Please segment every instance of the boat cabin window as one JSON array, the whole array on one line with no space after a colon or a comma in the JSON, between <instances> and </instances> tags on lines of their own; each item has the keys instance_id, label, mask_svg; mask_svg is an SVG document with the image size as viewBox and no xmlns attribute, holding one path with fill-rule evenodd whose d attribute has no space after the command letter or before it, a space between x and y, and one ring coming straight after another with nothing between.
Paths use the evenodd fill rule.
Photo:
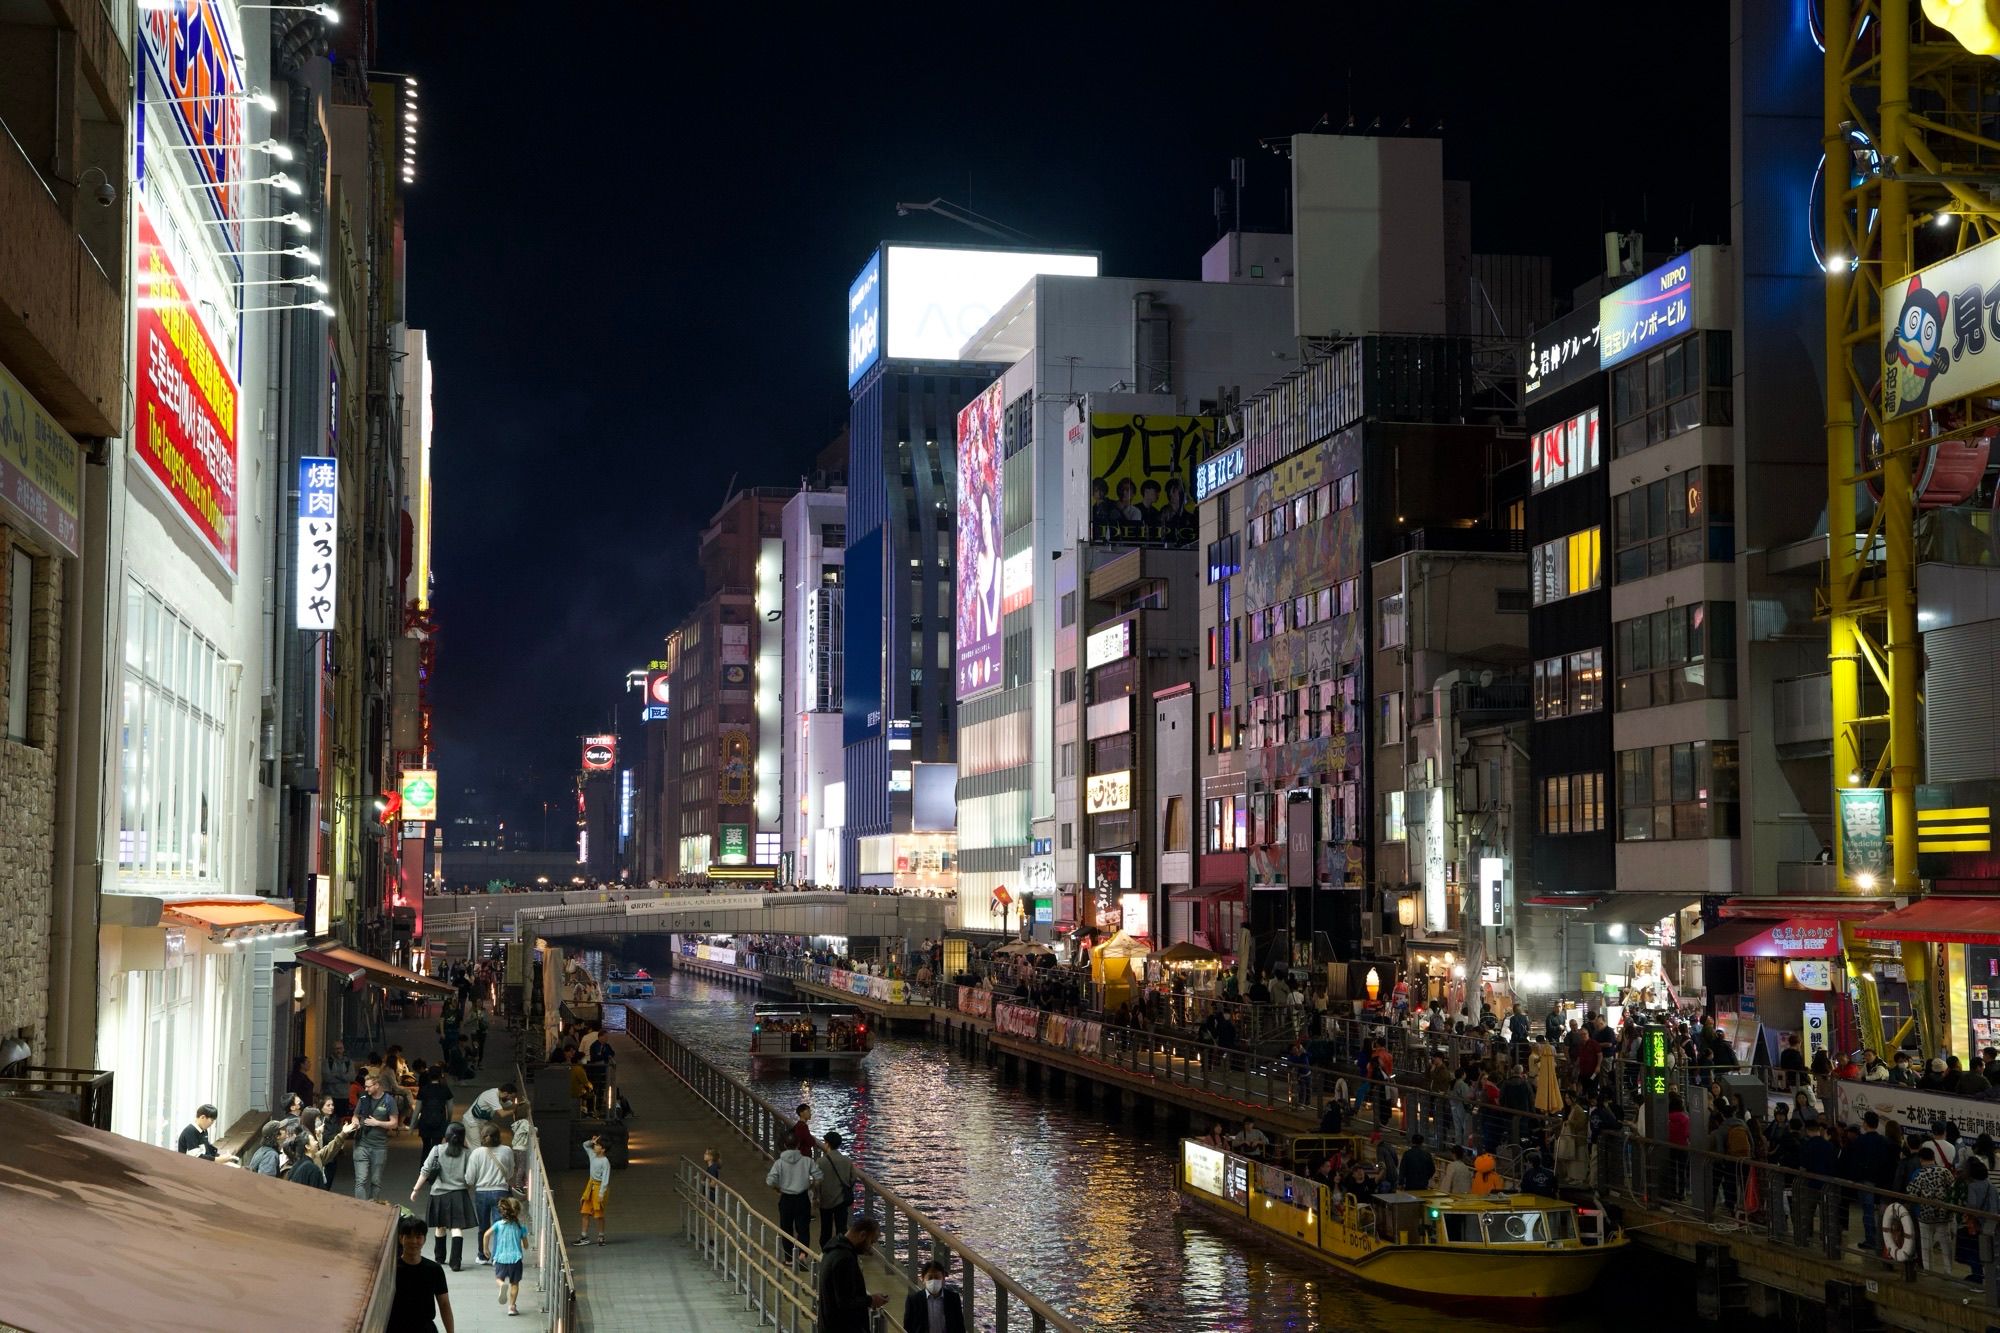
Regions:
<instances>
[{"instance_id":1,"label":"boat cabin window","mask_svg":"<svg viewBox=\"0 0 2000 1333\"><path fill-rule=\"evenodd\" d=\"M1494 1212L1484 1215L1487 1244L1545 1244L1550 1239L1543 1212Z\"/></svg>"},{"instance_id":2,"label":"boat cabin window","mask_svg":"<svg viewBox=\"0 0 2000 1333\"><path fill-rule=\"evenodd\" d=\"M1572 1210L1564 1209L1545 1214L1545 1222L1548 1238L1554 1241L1564 1241L1577 1239L1576 1213Z\"/></svg>"},{"instance_id":3,"label":"boat cabin window","mask_svg":"<svg viewBox=\"0 0 2000 1333\"><path fill-rule=\"evenodd\" d=\"M1450 1243L1477 1243L1481 1240L1478 1215L1468 1213L1445 1213L1442 1218L1445 1238Z\"/></svg>"}]
</instances>

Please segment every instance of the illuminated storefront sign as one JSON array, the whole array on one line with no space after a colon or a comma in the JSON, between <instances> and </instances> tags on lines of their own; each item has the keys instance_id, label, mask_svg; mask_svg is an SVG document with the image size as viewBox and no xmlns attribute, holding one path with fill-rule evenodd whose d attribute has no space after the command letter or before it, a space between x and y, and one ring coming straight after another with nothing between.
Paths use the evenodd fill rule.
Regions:
<instances>
[{"instance_id":1,"label":"illuminated storefront sign","mask_svg":"<svg viewBox=\"0 0 2000 1333\"><path fill-rule=\"evenodd\" d=\"M1132 622L1127 619L1087 636L1085 650L1085 669L1093 669L1128 656L1131 652Z\"/></svg>"},{"instance_id":2,"label":"illuminated storefront sign","mask_svg":"<svg viewBox=\"0 0 2000 1333\"><path fill-rule=\"evenodd\" d=\"M1130 770L1091 776L1086 780L1086 811L1093 815L1128 810L1131 806L1131 775Z\"/></svg>"},{"instance_id":3,"label":"illuminated storefront sign","mask_svg":"<svg viewBox=\"0 0 2000 1333\"><path fill-rule=\"evenodd\" d=\"M1122 929L1132 936L1150 936L1150 895L1142 893L1125 893L1118 898L1122 915Z\"/></svg>"},{"instance_id":4,"label":"illuminated storefront sign","mask_svg":"<svg viewBox=\"0 0 2000 1333\"><path fill-rule=\"evenodd\" d=\"M1694 254L1685 253L1599 300L1598 321L1600 331L1599 367L1606 370L1694 328Z\"/></svg>"},{"instance_id":5,"label":"illuminated storefront sign","mask_svg":"<svg viewBox=\"0 0 2000 1333\"><path fill-rule=\"evenodd\" d=\"M1881 330L1884 368L1881 405L1885 416L1894 418L1978 393L2000 384L2000 329L1992 323L1996 284L2000 286L2000 247L1990 240L1923 269L1883 291Z\"/></svg>"},{"instance_id":6,"label":"illuminated storefront sign","mask_svg":"<svg viewBox=\"0 0 2000 1333\"><path fill-rule=\"evenodd\" d=\"M850 287L848 298L848 383L850 390L881 357L881 257L879 251L871 256Z\"/></svg>"},{"instance_id":7,"label":"illuminated storefront sign","mask_svg":"<svg viewBox=\"0 0 2000 1333\"><path fill-rule=\"evenodd\" d=\"M584 738L581 759L581 767L585 772L608 771L615 767L616 759L617 739L615 735L597 735Z\"/></svg>"},{"instance_id":8,"label":"illuminated storefront sign","mask_svg":"<svg viewBox=\"0 0 2000 1333\"><path fill-rule=\"evenodd\" d=\"M1593 408L1556 425L1531 433L1531 490L1538 492L1597 469L1601 461L1600 412Z\"/></svg>"},{"instance_id":9,"label":"illuminated storefront sign","mask_svg":"<svg viewBox=\"0 0 2000 1333\"><path fill-rule=\"evenodd\" d=\"M295 563L295 628L318 632L331 631L336 618L337 520L338 463L333 457L308 457L299 459Z\"/></svg>"},{"instance_id":10,"label":"illuminated storefront sign","mask_svg":"<svg viewBox=\"0 0 2000 1333\"><path fill-rule=\"evenodd\" d=\"M399 789L402 818L414 822L434 822L437 817L437 775L434 769L404 769L401 774Z\"/></svg>"},{"instance_id":11,"label":"illuminated storefront sign","mask_svg":"<svg viewBox=\"0 0 2000 1333\"><path fill-rule=\"evenodd\" d=\"M1663 1098L1667 1096L1669 1089L1668 1042L1665 1027L1649 1026L1643 1030L1641 1044L1641 1066L1643 1073L1643 1095Z\"/></svg>"},{"instance_id":12,"label":"illuminated storefront sign","mask_svg":"<svg viewBox=\"0 0 2000 1333\"><path fill-rule=\"evenodd\" d=\"M1005 615L1027 607L1032 601L1033 579L1033 550L1025 550L1005 558L1002 568L1002 593L1001 612Z\"/></svg>"},{"instance_id":13,"label":"illuminated storefront sign","mask_svg":"<svg viewBox=\"0 0 2000 1333\"><path fill-rule=\"evenodd\" d=\"M224 251L239 251L247 121L243 63L219 0L151 0L140 6L140 27L146 58L141 64L138 94L143 110L138 126L141 154L171 152L167 126L172 125L185 147L182 159L192 166L198 188L194 193L223 225Z\"/></svg>"},{"instance_id":14,"label":"illuminated storefront sign","mask_svg":"<svg viewBox=\"0 0 2000 1333\"><path fill-rule=\"evenodd\" d=\"M136 362L133 447L145 473L155 481L195 533L232 576L237 570L238 385L225 359L218 353L144 207L138 210Z\"/></svg>"},{"instance_id":15,"label":"illuminated storefront sign","mask_svg":"<svg viewBox=\"0 0 2000 1333\"><path fill-rule=\"evenodd\" d=\"M1544 395L1577 382L1600 370L1598 306L1588 305L1530 334L1524 389L1524 402L1532 402Z\"/></svg>"},{"instance_id":16,"label":"illuminated storefront sign","mask_svg":"<svg viewBox=\"0 0 2000 1333\"><path fill-rule=\"evenodd\" d=\"M1245 471L1245 447L1240 443L1196 464L1193 483L1195 499L1199 502L1234 485L1242 479Z\"/></svg>"},{"instance_id":17,"label":"illuminated storefront sign","mask_svg":"<svg viewBox=\"0 0 2000 1333\"><path fill-rule=\"evenodd\" d=\"M1485 927L1498 928L1504 926L1505 877L1503 859L1495 857L1481 857L1479 862L1480 920Z\"/></svg>"},{"instance_id":18,"label":"illuminated storefront sign","mask_svg":"<svg viewBox=\"0 0 2000 1333\"><path fill-rule=\"evenodd\" d=\"M720 864L727 865L747 864L749 859L749 842L748 825L739 823L724 823L719 826L720 840L720 851L717 859Z\"/></svg>"}]
</instances>

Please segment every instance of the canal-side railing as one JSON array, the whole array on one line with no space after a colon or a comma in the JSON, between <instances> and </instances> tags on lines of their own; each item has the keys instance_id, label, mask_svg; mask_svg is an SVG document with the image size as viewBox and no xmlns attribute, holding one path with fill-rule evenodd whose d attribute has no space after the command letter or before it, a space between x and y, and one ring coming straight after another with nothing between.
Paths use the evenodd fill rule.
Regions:
<instances>
[{"instance_id":1,"label":"canal-side railing","mask_svg":"<svg viewBox=\"0 0 2000 1333\"><path fill-rule=\"evenodd\" d=\"M792 1263L790 1236L735 1190L683 1155L676 1165L676 1192L682 1202L683 1232L696 1257L743 1299L745 1310L756 1314L760 1326L767 1324L786 1333L810 1333L816 1322L816 1266Z\"/></svg>"},{"instance_id":2,"label":"canal-side railing","mask_svg":"<svg viewBox=\"0 0 2000 1333\"><path fill-rule=\"evenodd\" d=\"M541 1294L545 1333L567 1333L578 1328L575 1278L564 1238L565 1219L551 1186L539 1136L535 1137L528 1158L521 1222L532 1240L524 1273L531 1278L530 1287ZM522 1065L515 1065L515 1087L532 1088Z\"/></svg>"},{"instance_id":3,"label":"canal-side railing","mask_svg":"<svg viewBox=\"0 0 2000 1333\"><path fill-rule=\"evenodd\" d=\"M924 1264L933 1260L942 1263L960 1291L968 1326L1003 1333L1022 1327L1037 1333L1069 1333L1078 1326L1025 1288L999 1266L942 1229L873 1175L858 1168L854 1173L860 1190L859 1214L874 1217L883 1228L878 1250L885 1262L901 1272L914 1290ZM735 1130L768 1157L775 1157L790 1139L794 1117L762 1098L734 1076L713 1065L635 1010L627 1009L627 1033L687 1085ZM976 1321L975 1312L989 1310L985 1324Z\"/></svg>"}]
</instances>

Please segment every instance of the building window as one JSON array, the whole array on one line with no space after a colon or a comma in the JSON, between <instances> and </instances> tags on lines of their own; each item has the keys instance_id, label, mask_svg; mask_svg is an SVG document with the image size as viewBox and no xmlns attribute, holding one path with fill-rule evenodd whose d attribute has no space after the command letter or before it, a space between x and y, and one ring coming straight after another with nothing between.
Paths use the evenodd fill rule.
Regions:
<instances>
[{"instance_id":1,"label":"building window","mask_svg":"<svg viewBox=\"0 0 2000 1333\"><path fill-rule=\"evenodd\" d=\"M1533 716L1541 720L1600 711L1603 705L1604 669L1602 648L1592 649L1538 660L1533 667Z\"/></svg>"},{"instance_id":2,"label":"building window","mask_svg":"<svg viewBox=\"0 0 2000 1333\"><path fill-rule=\"evenodd\" d=\"M224 707L227 691L225 657L156 596L134 582L128 584L125 614L125 664L122 688L119 868L131 877L185 881L213 881L227 878L215 836L225 789Z\"/></svg>"},{"instance_id":3,"label":"building window","mask_svg":"<svg viewBox=\"0 0 2000 1333\"><path fill-rule=\"evenodd\" d=\"M1617 710L1624 711L1706 698L1732 698L1736 696L1734 603L1715 602L1673 607L1619 623L1616 627Z\"/></svg>"},{"instance_id":4,"label":"building window","mask_svg":"<svg viewBox=\"0 0 2000 1333\"><path fill-rule=\"evenodd\" d=\"M1233 533L1209 544L1207 551L1207 582L1213 584L1240 572L1241 533Z\"/></svg>"},{"instance_id":5,"label":"building window","mask_svg":"<svg viewBox=\"0 0 2000 1333\"><path fill-rule=\"evenodd\" d=\"M1541 832L1549 835L1600 832L1606 827L1605 775L1601 773L1585 773L1544 778L1541 789Z\"/></svg>"},{"instance_id":6,"label":"building window","mask_svg":"<svg viewBox=\"0 0 2000 1333\"><path fill-rule=\"evenodd\" d=\"M1060 847L1064 850L1071 850L1073 843L1073 824L1063 822L1060 826Z\"/></svg>"},{"instance_id":7,"label":"building window","mask_svg":"<svg viewBox=\"0 0 2000 1333\"><path fill-rule=\"evenodd\" d=\"M1404 642L1405 628L1405 598L1401 593L1378 599L1378 636L1377 647L1383 649L1402 646Z\"/></svg>"},{"instance_id":8,"label":"building window","mask_svg":"<svg viewBox=\"0 0 2000 1333\"><path fill-rule=\"evenodd\" d=\"M1734 743L1695 741L1618 752L1619 837L1623 842L1736 837L1738 832L1738 781L1737 748Z\"/></svg>"},{"instance_id":9,"label":"building window","mask_svg":"<svg viewBox=\"0 0 2000 1333\"><path fill-rule=\"evenodd\" d=\"M18 547L4 547L8 557L6 592L7 634L4 646L7 664L7 739L27 743L29 736L29 698L32 654L31 650L32 598L35 561L27 551Z\"/></svg>"},{"instance_id":10,"label":"building window","mask_svg":"<svg viewBox=\"0 0 2000 1333\"><path fill-rule=\"evenodd\" d=\"M1162 836L1162 849L1171 852L1183 852L1189 850L1186 806L1183 797L1171 796L1166 799Z\"/></svg>"},{"instance_id":11,"label":"building window","mask_svg":"<svg viewBox=\"0 0 2000 1333\"><path fill-rule=\"evenodd\" d=\"M1601 585L1601 529L1593 527L1536 546L1531 554L1532 604L1539 606L1568 597L1597 590Z\"/></svg>"},{"instance_id":12,"label":"building window","mask_svg":"<svg viewBox=\"0 0 2000 1333\"><path fill-rule=\"evenodd\" d=\"M1244 796L1231 795L1207 799L1206 804L1207 823L1205 850L1211 852L1237 851L1247 848L1248 801Z\"/></svg>"},{"instance_id":13,"label":"building window","mask_svg":"<svg viewBox=\"0 0 2000 1333\"><path fill-rule=\"evenodd\" d=\"M1060 748L1060 777L1073 777L1075 772L1076 742L1066 742Z\"/></svg>"},{"instance_id":14,"label":"building window","mask_svg":"<svg viewBox=\"0 0 2000 1333\"><path fill-rule=\"evenodd\" d=\"M1394 745L1402 742L1404 717L1402 692L1396 691L1381 695L1378 699L1378 744L1382 746Z\"/></svg>"},{"instance_id":15,"label":"building window","mask_svg":"<svg viewBox=\"0 0 2000 1333\"><path fill-rule=\"evenodd\" d=\"M1594 408L1555 425L1532 433L1531 444L1531 491L1538 492L1598 469L1601 462L1600 433L1600 415L1598 409Z\"/></svg>"},{"instance_id":16,"label":"building window","mask_svg":"<svg viewBox=\"0 0 2000 1333\"><path fill-rule=\"evenodd\" d=\"M1386 842L1403 842L1406 838L1405 805L1405 792L1398 790L1385 793L1384 797L1382 838Z\"/></svg>"},{"instance_id":17,"label":"building window","mask_svg":"<svg viewBox=\"0 0 2000 1333\"><path fill-rule=\"evenodd\" d=\"M775 831L767 832L760 831L755 836L755 863L761 865L775 865L779 863L781 854L781 834Z\"/></svg>"},{"instance_id":18,"label":"building window","mask_svg":"<svg viewBox=\"0 0 2000 1333\"><path fill-rule=\"evenodd\" d=\"M1690 470L1613 497L1617 582L1623 583L1706 561L1730 561L1734 558L1733 502L1733 467L1717 466Z\"/></svg>"},{"instance_id":19,"label":"building window","mask_svg":"<svg viewBox=\"0 0 2000 1333\"><path fill-rule=\"evenodd\" d=\"M1062 594L1060 601L1060 627L1067 627L1075 624L1076 614L1076 593L1073 591Z\"/></svg>"},{"instance_id":20,"label":"building window","mask_svg":"<svg viewBox=\"0 0 2000 1333\"><path fill-rule=\"evenodd\" d=\"M1620 457L1656 444L1702 424L1730 425L1734 417L1730 385L1733 371L1730 335L1725 331L1704 331L1614 370L1612 377L1613 453Z\"/></svg>"},{"instance_id":21,"label":"building window","mask_svg":"<svg viewBox=\"0 0 2000 1333\"><path fill-rule=\"evenodd\" d=\"M1076 697L1076 672L1074 668L1061 672L1059 679L1059 701L1063 703L1069 703L1074 701Z\"/></svg>"}]
</instances>

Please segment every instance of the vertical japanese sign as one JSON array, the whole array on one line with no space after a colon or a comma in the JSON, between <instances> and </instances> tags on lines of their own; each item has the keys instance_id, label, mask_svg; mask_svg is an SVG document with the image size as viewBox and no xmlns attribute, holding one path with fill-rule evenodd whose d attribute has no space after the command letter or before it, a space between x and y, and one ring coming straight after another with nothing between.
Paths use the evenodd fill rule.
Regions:
<instances>
[{"instance_id":1,"label":"vertical japanese sign","mask_svg":"<svg viewBox=\"0 0 2000 1333\"><path fill-rule=\"evenodd\" d=\"M2000 383L2000 245L1988 241L1921 270L1883 292L1881 325L1883 356L1882 407L1885 417L1898 417L1974 394Z\"/></svg>"},{"instance_id":2,"label":"vertical japanese sign","mask_svg":"<svg viewBox=\"0 0 2000 1333\"><path fill-rule=\"evenodd\" d=\"M1002 670L1002 429L1004 385L997 381L960 411L957 422L958 450L957 590L956 617L957 698L963 700L1000 686Z\"/></svg>"},{"instance_id":3,"label":"vertical japanese sign","mask_svg":"<svg viewBox=\"0 0 2000 1333\"><path fill-rule=\"evenodd\" d=\"M1877 787L1837 790L1841 838L1842 877L1850 880L1863 874L1879 877L1886 869L1886 830L1887 822L1886 791Z\"/></svg>"},{"instance_id":4,"label":"vertical japanese sign","mask_svg":"<svg viewBox=\"0 0 2000 1333\"><path fill-rule=\"evenodd\" d=\"M333 629L336 606L337 491L338 481L336 458L308 456L299 459L296 566L296 628L316 632Z\"/></svg>"},{"instance_id":5,"label":"vertical japanese sign","mask_svg":"<svg viewBox=\"0 0 2000 1333\"><path fill-rule=\"evenodd\" d=\"M158 484L200 538L233 577L237 567L237 464L238 386L228 363L218 352L150 218L142 207L138 212L136 269L138 292L134 450L145 471Z\"/></svg>"},{"instance_id":6,"label":"vertical japanese sign","mask_svg":"<svg viewBox=\"0 0 2000 1333\"><path fill-rule=\"evenodd\" d=\"M1805 1037L1805 1057L1809 1063L1819 1054L1829 1052L1829 1038L1827 1006L1821 1002L1805 1002L1802 1006L1802 1015Z\"/></svg>"}]
</instances>

